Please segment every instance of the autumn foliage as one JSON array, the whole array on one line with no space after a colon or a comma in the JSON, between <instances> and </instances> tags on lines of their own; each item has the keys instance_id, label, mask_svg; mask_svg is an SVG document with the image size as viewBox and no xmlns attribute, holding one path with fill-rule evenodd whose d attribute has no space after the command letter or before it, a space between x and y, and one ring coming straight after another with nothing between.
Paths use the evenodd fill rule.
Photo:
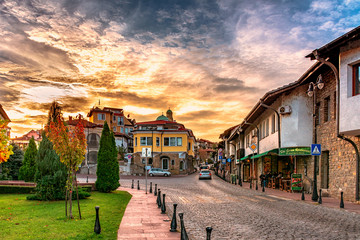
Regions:
<instances>
[{"instance_id":1,"label":"autumn foliage","mask_svg":"<svg viewBox=\"0 0 360 240\"><path fill-rule=\"evenodd\" d=\"M3 120L0 119L0 164L7 161L12 153L13 155L12 146L8 144L8 141L9 139L6 133L7 122Z\"/></svg>"}]
</instances>

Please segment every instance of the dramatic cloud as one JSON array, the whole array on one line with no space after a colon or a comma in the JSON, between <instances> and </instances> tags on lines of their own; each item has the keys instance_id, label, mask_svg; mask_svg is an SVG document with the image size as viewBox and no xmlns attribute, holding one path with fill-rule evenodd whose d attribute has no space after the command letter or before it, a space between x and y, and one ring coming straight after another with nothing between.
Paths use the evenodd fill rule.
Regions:
<instances>
[{"instance_id":1,"label":"dramatic cloud","mask_svg":"<svg viewBox=\"0 0 360 240\"><path fill-rule=\"evenodd\" d=\"M139 122L152 120L171 107L176 119L194 131L195 136L215 141L224 130L240 122L263 94L272 89L297 80L312 63L303 57L310 51L323 45L357 26L360 21L360 1L345 1L325 0L290 1L272 0L248 1L228 0L184 1L180 0L170 1L144 0L124 1L105 1L93 0L81 1L51 0L37 1L3 0L0 9L0 102L12 120L12 132L18 135L32 129L40 128L44 121L51 102L56 99L63 105L64 116L80 114L86 115L89 109L100 102L102 106L122 108Z\"/></svg>"}]
</instances>

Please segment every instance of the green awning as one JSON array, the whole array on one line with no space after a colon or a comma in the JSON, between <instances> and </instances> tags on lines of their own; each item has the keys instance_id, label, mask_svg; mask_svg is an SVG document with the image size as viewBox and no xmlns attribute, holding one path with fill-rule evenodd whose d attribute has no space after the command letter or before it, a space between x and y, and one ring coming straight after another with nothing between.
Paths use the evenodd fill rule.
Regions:
<instances>
[{"instance_id":1,"label":"green awning","mask_svg":"<svg viewBox=\"0 0 360 240\"><path fill-rule=\"evenodd\" d=\"M309 147L292 147L288 148L282 148L281 147L279 156L299 156L304 155L306 156L311 155L311 148Z\"/></svg>"},{"instance_id":2,"label":"green awning","mask_svg":"<svg viewBox=\"0 0 360 240\"><path fill-rule=\"evenodd\" d=\"M249 158L250 158L249 154L248 156L246 156L240 159L240 161L243 161Z\"/></svg>"},{"instance_id":3,"label":"green awning","mask_svg":"<svg viewBox=\"0 0 360 240\"><path fill-rule=\"evenodd\" d=\"M274 155L278 153L278 149L273 149L268 151L267 151L260 154L255 155L251 157L251 159L255 159L266 155Z\"/></svg>"}]
</instances>

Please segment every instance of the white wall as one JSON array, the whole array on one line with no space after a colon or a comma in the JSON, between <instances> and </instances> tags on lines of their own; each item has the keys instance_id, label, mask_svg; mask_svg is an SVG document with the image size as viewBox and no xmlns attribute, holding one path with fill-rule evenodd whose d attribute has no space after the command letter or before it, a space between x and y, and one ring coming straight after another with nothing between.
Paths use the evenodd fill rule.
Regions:
<instances>
[{"instance_id":1,"label":"white wall","mask_svg":"<svg viewBox=\"0 0 360 240\"><path fill-rule=\"evenodd\" d=\"M360 135L360 95L352 96L352 65L360 62L360 48L356 48L351 50L340 53L340 69L339 73L340 77L340 96L339 129L340 133L350 135Z\"/></svg>"}]
</instances>

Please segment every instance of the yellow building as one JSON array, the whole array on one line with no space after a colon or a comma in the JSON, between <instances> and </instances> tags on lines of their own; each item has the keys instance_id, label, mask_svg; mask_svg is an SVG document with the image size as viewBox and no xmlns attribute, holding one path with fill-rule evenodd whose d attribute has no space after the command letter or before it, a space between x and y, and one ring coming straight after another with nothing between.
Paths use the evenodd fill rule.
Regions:
<instances>
[{"instance_id":1,"label":"yellow building","mask_svg":"<svg viewBox=\"0 0 360 240\"><path fill-rule=\"evenodd\" d=\"M151 148L152 156L148 160L147 165L153 168L161 168L169 171L173 174L182 174L194 171L193 163L194 159L194 151L195 137L191 129L186 129L184 125L175 121L170 121L169 119L173 120L171 110L167 110L167 117L163 115L159 116L155 121L141 122L136 124L133 134L134 140L134 152L132 160L132 174L145 174L145 158L141 157L143 148Z\"/></svg>"}]
</instances>

